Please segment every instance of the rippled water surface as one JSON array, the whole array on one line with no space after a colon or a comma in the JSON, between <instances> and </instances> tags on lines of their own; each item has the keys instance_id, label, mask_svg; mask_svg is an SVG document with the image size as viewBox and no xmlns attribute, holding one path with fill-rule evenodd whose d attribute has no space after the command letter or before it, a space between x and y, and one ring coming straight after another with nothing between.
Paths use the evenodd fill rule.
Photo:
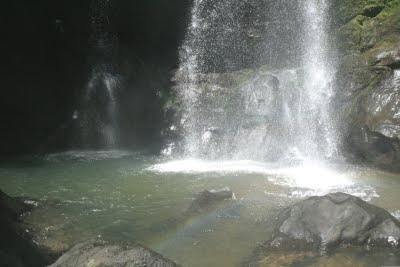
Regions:
<instances>
[{"instance_id":1,"label":"rippled water surface","mask_svg":"<svg viewBox=\"0 0 400 267\"><path fill-rule=\"evenodd\" d=\"M80 241L96 237L114 240L137 240L142 243L185 266L239 266L251 256L254 249L263 241L268 239L276 213L282 208L309 196L339 191L350 193L386 209L399 218L400 212L400 177L396 175L348 166L321 165L314 162L304 162L295 166L279 166L250 161L225 161L211 162L192 159L170 161L135 152L119 151L79 152L74 151L37 158L27 158L0 164L0 188L10 195L27 197L39 203L38 208L25 219L37 230L36 241L55 250L63 250ZM324 257L301 266L375 266L379 264L399 264L399 256L390 252L382 252L371 255L359 252L345 252L338 256ZM225 202L203 215L188 218L180 216L187 209L196 193L206 190L219 190L230 188L235 194L235 200ZM265 259L260 266L286 265L291 264L291 255Z\"/></svg>"}]
</instances>

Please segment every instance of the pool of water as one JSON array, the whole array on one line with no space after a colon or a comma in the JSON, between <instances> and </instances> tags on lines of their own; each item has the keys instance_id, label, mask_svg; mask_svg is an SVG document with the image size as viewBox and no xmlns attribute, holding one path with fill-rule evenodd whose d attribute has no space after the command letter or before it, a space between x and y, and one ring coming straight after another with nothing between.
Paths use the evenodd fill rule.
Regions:
<instances>
[{"instance_id":1,"label":"pool of water","mask_svg":"<svg viewBox=\"0 0 400 267\"><path fill-rule=\"evenodd\" d=\"M29 157L0 164L0 188L9 195L27 197L39 203L38 209L26 216L26 220L36 232L35 241L54 250L63 250L78 242L97 237L112 240L129 241L136 240L184 266L241 266L259 244L269 238L276 213L284 207L312 195L321 195L331 192L347 192L386 209L395 216L400 217L400 176L373 170L341 165L326 165L307 161L291 166L266 164L252 161L205 161L193 159L178 160L174 161L137 152L123 151L73 151L41 157ZM391 252L380 252L370 256L364 253L344 251L333 257L322 257L304 266L375 266L379 264L400 264L400 256ZM236 200L228 201L202 215L186 218L181 216L188 207L196 194L204 190L219 190L228 188L232 190ZM290 255L273 257L261 261L260 266L285 265L294 264ZM350 265L342 262L344 257Z\"/></svg>"}]
</instances>

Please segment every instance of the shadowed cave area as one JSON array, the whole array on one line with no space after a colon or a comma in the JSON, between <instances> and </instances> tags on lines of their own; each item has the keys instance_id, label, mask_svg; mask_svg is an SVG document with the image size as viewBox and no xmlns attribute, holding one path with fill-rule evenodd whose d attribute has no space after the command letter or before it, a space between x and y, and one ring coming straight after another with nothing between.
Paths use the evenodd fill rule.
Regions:
<instances>
[{"instance_id":1,"label":"shadowed cave area","mask_svg":"<svg viewBox=\"0 0 400 267\"><path fill-rule=\"evenodd\" d=\"M93 133L90 143L82 144L73 132L79 127L72 119L74 111L78 109L80 104L78 100L84 92L92 68L98 59L99 53L93 46L91 41L92 29L90 13L92 1L42 1L35 3L28 1L17 1L5 3L2 9L1 31L3 36L1 52L4 64L2 71L3 81L1 104L1 155L6 156L24 153L37 153L83 147L98 148L102 146L97 133ZM121 101L119 107L120 120L123 127L119 145L125 147L141 147L159 142L163 116L158 91L168 89L171 72L178 64L178 47L183 37L189 6L188 1L152 1L140 2L118 0L111 2L105 11L109 22L103 30L112 34L116 38L111 54L106 60L110 61L124 78L124 83L117 96Z\"/></svg>"}]
</instances>

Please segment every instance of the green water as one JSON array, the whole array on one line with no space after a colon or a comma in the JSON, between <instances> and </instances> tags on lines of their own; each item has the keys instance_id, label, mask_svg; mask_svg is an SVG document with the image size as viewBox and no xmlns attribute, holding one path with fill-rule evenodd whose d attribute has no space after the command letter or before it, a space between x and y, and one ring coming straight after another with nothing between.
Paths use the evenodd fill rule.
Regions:
<instances>
[{"instance_id":1,"label":"green water","mask_svg":"<svg viewBox=\"0 0 400 267\"><path fill-rule=\"evenodd\" d=\"M395 215L400 215L400 195L398 191L400 184L400 177L386 173L347 167L340 175L335 176L328 172L324 178L324 171L318 171L307 185L307 168L305 175L296 176L299 170L295 169L293 179L286 179L285 173L292 176L292 172L270 174L258 168L245 169L252 162L215 163L206 173L192 168L179 168L185 165L205 164L194 162L178 162L167 170L153 167L165 161L142 153L116 151L108 152L71 152L46 156L41 158L27 158L0 164L0 188L10 195L27 197L39 202L38 208L24 218L35 231L35 241L52 249L61 251L81 241L97 237L112 240L137 241L159 252L184 266L239 266L261 242L268 239L276 213L282 208L311 195L328 193L332 191L343 191L360 196L372 203L387 209ZM206 190L218 190L228 188L234 192L236 199L222 203L219 207L200 216L183 219L179 217L188 207L196 193ZM362 266L375 266L377 262L381 263L398 264L400 257L386 252L373 257L374 261L363 254L353 253L352 264L361 262ZM318 179L334 180L338 179L339 183L318 184ZM178 222L170 223L173 218L180 218ZM335 262L334 258L328 258L328 262ZM340 179L344 179L342 188ZM177 168L176 173L170 168Z\"/></svg>"}]
</instances>

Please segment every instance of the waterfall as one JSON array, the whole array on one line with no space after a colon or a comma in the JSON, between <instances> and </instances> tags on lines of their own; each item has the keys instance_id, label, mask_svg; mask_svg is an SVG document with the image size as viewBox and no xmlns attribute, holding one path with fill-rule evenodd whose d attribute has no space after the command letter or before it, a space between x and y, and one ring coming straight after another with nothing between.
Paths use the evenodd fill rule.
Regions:
<instances>
[{"instance_id":1,"label":"waterfall","mask_svg":"<svg viewBox=\"0 0 400 267\"><path fill-rule=\"evenodd\" d=\"M109 13L111 8L111 2L108 0L91 0L91 31L90 39L91 49L89 59L91 66L90 76L84 93L81 100L81 131L83 146L113 148L118 145L118 90L121 80L114 65L114 55L117 39L110 29Z\"/></svg>"},{"instance_id":2,"label":"waterfall","mask_svg":"<svg viewBox=\"0 0 400 267\"><path fill-rule=\"evenodd\" d=\"M254 160L268 162L293 161L301 158L322 159L330 159L336 155L337 137L334 120L330 111L331 102L334 94L333 86L334 66L330 50L327 30L328 20L328 5L327 0L282 1L194 0L191 12L191 18L186 37L180 52L180 65L175 77L177 94L182 104L182 114L177 124L181 134L181 141L177 144L175 153L185 158L217 159L222 160Z\"/></svg>"},{"instance_id":3,"label":"waterfall","mask_svg":"<svg viewBox=\"0 0 400 267\"><path fill-rule=\"evenodd\" d=\"M317 158L327 157L330 158L337 154L338 133L336 131L335 122L330 110L330 103L334 94L333 82L333 78L335 71L334 67L335 63L329 49L328 31L327 27L328 9L328 0L309 0L304 2L303 10L304 18L304 25L303 54L303 66L305 71L304 76L305 82L304 87L306 99L300 101L303 101L302 109L299 113L302 124L306 125L309 130L303 131L302 150L308 157Z\"/></svg>"}]
</instances>

